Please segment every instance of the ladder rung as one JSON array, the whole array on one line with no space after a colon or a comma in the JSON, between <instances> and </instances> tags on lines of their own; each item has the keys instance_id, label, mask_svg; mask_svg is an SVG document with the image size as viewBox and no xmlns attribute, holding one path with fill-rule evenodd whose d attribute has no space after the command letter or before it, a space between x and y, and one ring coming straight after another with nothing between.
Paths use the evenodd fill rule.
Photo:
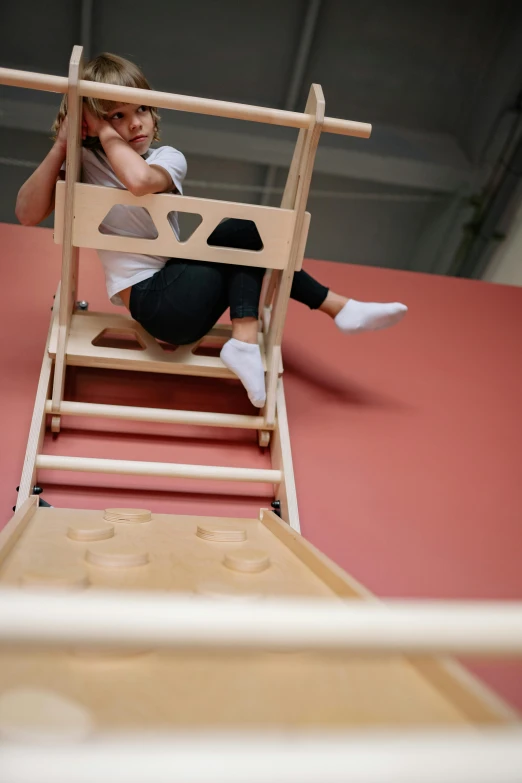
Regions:
<instances>
[{"instance_id":1,"label":"ladder rung","mask_svg":"<svg viewBox=\"0 0 522 783\"><path fill-rule=\"evenodd\" d=\"M227 414L207 412L160 409L141 407L63 401L60 406L59 415L66 415L151 422L194 425L251 429L273 429L273 427L267 426L263 417L237 414ZM52 411L52 400L46 400L46 414L56 413Z\"/></svg>"},{"instance_id":2,"label":"ladder rung","mask_svg":"<svg viewBox=\"0 0 522 783\"><path fill-rule=\"evenodd\" d=\"M217 480L279 484L282 480L282 471L269 469L240 468L232 467L178 464L93 458L46 455L38 455L36 462L36 467L42 469L136 475L209 480Z\"/></svg>"}]
</instances>

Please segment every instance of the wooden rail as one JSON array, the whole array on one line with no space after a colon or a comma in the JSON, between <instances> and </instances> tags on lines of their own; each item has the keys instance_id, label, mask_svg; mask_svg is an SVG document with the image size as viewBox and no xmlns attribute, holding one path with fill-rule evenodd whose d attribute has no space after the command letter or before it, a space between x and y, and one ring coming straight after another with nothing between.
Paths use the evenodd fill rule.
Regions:
<instances>
[{"instance_id":1,"label":"wooden rail","mask_svg":"<svg viewBox=\"0 0 522 783\"><path fill-rule=\"evenodd\" d=\"M463 654L484 657L522 657L522 602L390 601L385 604L317 599L295 599L267 598L256 603L254 612L250 603L233 603L190 596L176 596L171 593L151 594L110 591L69 595L47 592L43 601L41 592L7 588L0 590L0 643L82 644L93 646L103 646L147 644L172 649L186 647L212 648L342 650L360 653L433 655L438 654Z\"/></svg>"},{"instance_id":2,"label":"wooden rail","mask_svg":"<svg viewBox=\"0 0 522 783\"><path fill-rule=\"evenodd\" d=\"M137 461L110 459L47 455L38 455L35 466L39 469L131 475L154 476L203 480L215 480L279 484L282 480L282 472L278 470L197 465Z\"/></svg>"},{"instance_id":3,"label":"wooden rail","mask_svg":"<svg viewBox=\"0 0 522 783\"><path fill-rule=\"evenodd\" d=\"M211 115L297 128L309 128L313 116L303 113L204 98L106 84L83 80L79 80L78 87L80 96L137 104L142 104L194 113ZM5 68L0 68L0 84L59 93L68 93L68 78ZM368 123L332 118L325 118L322 131L336 134L367 138L371 136L372 126Z\"/></svg>"},{"instance_id":4,"label":"wooden rail","mask_svg":"<svg viewBox=\"0 0 522 783\"><path fill-rule=\"evenodd\" d=\"M263 417L238 414L228 414L208 412L161 409L131 406L125 406L67 401L63 401L60 406L60 415L66 415L93 418L103 418L171 424L181 424L216 427L238 428L258 430L266 428ZM51 413L53 403L48 399L45 408L46 413Z\"/></svg>"}]
</instances>

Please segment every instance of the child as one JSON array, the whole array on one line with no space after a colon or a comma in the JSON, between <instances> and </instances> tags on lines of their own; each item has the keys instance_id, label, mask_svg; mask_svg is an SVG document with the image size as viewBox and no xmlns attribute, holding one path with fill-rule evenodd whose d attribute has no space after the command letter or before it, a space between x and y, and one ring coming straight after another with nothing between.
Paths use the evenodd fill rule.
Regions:
<instances>
[{"instance_id":1,"label":"child","mask_svg":"<svg viewBox=\"0 0 522 783\"><path fill-rule=\"evenodd\" d=\"M224 363L242 382L253 405L262 408L266 398L264 372L257 338L259 301L264 270L259 268L100 250L99 255L105 271L108 295L112 303L126 306L133 317L155 338L177 345L193 343L204 336L230 306L232 337L223 347L220 355ZM159 116L155 108L88 98L84 102L82 129L82 180L88 183L126 189L137 196L155 193L181 193L187 167L183 154L172 147L151 147L152 142L159 140L158 128ZM329 315L342 332L352 333L383 328L397 323L406 313L408 307L399 303L382 304L358 302L330 291L302 270L294 274L291 297ZM54 125L55 143L48 155L19 191L15 213L23 225L37 225L53 211L56 180L64 169L67 131L67 96L64 97ZM102 54L85 65L83 79L143 89L151 89L140 69L131 62L112 54ZM119 205L112 208L99 228L102 233L153 239L157 233L148 212L140 207ZM261 249L261 239L253 222L230 219L221 223L208 239L209 244L255 250ZM179 239L179 229L176 213L171 213L170 224Z\"/></svg>"}]
</instances>

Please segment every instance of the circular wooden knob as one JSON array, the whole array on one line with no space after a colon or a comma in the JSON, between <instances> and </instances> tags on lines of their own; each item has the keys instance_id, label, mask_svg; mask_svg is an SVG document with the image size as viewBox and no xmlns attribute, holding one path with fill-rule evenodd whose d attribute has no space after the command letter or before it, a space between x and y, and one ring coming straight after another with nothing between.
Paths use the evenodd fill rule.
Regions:
<instances>
[{"instance_id":1,"label":"circular wooden knob","mask_svg":"<svg viewBox=\"0 0 522 783\"><path fill-rule=\"evenodd\" d=\"M118 523L136 524L150 521L152 517L151 511L144 509L122 508L109 508L104 511L104 519L109 522Z\"/></svg>"},{"instance_id":2,"label":"circular wooden knob","mask_svg":"<svg viewBox=\"0 0 522 783\"><path fill-rule=\"evenodd\" d=\"M99 547L88 549L85 556L88 563L94 566L106 568L126 568L146 565L149 561L149 555L147 551L141 550L137 550L130 544L122 544L116 538L110 542L111 546L100 545Z\"/></svg>"},{"instance_id":3,"label":"circular wooden knob","mask_svg":"<svg viewBox=\"0 0 522 783\"><path fill-rule=\"evenodd\" d=\"M0 697L0 737L8 740L32 742L65 741L79 741L89 735L93 727L93 721L89 712L81 705L50 690L25 688L20 688L4 692Z\"/></svg>"},{"instance_id":4,"label":"circular wooden knob","mask_svg":"<svg viewBox=\"0 0 522 783\"><path fill-rule=\"evenodd\" d=\"M225 525L221 525L198 525L196 535L200 538L208 541L219 542L244 542L247 538L246 530Z\"/></svg>"},{"instance_id":5,"label":"circular wooden knob","mask_svg":"<svg viewBox=\"0 0 522 783\"><path fill-rule=\"evenodd\" d=\"M67 535L71 540L85 542L109 539L114 536L114 526L102 522L94 521L96 522L84 522L71 524L68 528Z\"/></svg>"},{"instance_id":6,"label":"circular wooden knob","mask_svg":"<svg viewBox=\"0 0 522 783\"><path fill-rule=\"evenodd\" d=\"M244 573L258 573L267 569L270 564L270 559L267 553L261 550L251 549L245 549L237 552L226 553L224 560L224 565L234 571Z\"/></svg>"}]
</instances>

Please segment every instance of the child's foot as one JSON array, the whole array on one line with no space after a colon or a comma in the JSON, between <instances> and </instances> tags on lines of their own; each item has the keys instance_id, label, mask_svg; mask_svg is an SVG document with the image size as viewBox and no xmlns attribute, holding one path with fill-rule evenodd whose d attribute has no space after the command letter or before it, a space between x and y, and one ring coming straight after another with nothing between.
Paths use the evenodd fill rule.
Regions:
<instances>
[{"instance_id":1,"label":"child's foot","mask_svg":"<svg viewBox=\"0 0 522 783\"><path fill-rule=\"evenodd\" d=\"M259 344L252 344L232 338L222 348L220 355L223 362L241 381L247 391L251 403L256 407L262 408L266 401L265 376Z\"/></svg>"},{"instance_id":2,"label":"child's foot","mask_svg":"<svg viewBox=\"0 0 522 783\"><path fill-rule=\"evenodd\" d=\"M340 330L346 333L355 333L386 328L398 323L404 316L408 309L406 305L399 303L377 303L359 302L350 298L333 320Z\"/></svg>"}]
</instances>

